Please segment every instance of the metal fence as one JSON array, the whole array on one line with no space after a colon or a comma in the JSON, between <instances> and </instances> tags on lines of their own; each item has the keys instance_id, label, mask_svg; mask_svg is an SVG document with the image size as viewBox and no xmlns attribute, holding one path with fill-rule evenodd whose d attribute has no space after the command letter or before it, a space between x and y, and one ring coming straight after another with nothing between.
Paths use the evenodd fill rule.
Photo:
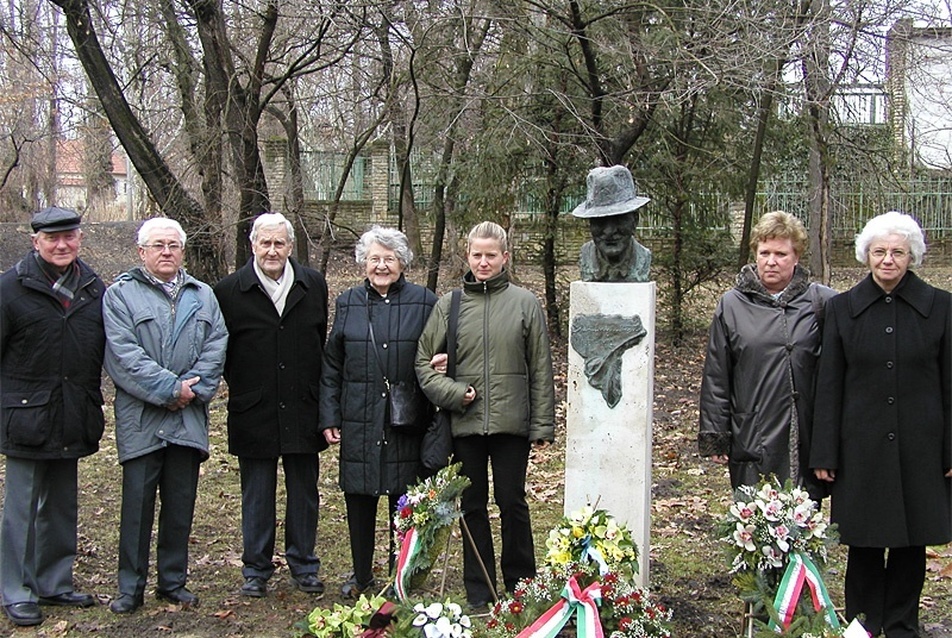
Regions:
<instances>
[{"instance_id":1,"label":"metal fence","mask_svg":"<svg viewBox=\"0 0 952 638\"><path fill-rule=\"evenodd\" d=\"M904 212L916 218L930 239L949 238L952 234L952 178L933 178L912 180L899 187L856 185L833 185L831 190L832 230L834 236L853 237L871 217L892 210ZM758 196L758 208L762 210L784 210L796 215L806 222L808 213L808 188L804 182L769 182Z\"/></svg>"}]
</instances>

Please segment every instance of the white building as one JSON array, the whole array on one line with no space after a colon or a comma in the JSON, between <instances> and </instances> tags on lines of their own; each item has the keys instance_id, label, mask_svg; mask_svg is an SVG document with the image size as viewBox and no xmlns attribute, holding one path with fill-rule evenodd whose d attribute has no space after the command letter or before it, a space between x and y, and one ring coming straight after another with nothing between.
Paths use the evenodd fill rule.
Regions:
<instances>
[{"instance_id":1,"label":"white building","mask_svg":"<svg viewBox=\"0 0 952 638\"><path fill-rule=\"evenodd\" d=\"M897 139L910 154L910 161L916 165L933 169L952 169L952 28L916 27L912 20L900 20L895 23L887 35L886 56L886 90L889 101L889 122Z\"/></svg>"}]
</instances>

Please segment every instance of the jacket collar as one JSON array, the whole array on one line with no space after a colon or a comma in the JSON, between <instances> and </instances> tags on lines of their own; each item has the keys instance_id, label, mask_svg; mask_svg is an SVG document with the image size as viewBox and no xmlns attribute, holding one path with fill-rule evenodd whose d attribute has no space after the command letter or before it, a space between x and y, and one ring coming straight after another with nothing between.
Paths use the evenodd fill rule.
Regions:
<instances>
[{"instance_id":1,"label":"jacket collar","mask_svg":"<svg viewBox=\"0 0 952 638\"><path fill-rule=\"evenodd\" d=\"M33 255L37 251L31 251L25 257L18 261L15 267L18 278L23 282L30 280L36 280L42 283L41 288L50 288L46 277L41 270ZM80 287L88 286L91 281L95 280L96 274L82 259L77 258L75 263L79 266L80 278Z\"/></svg>"},{"instance_id":2,"label":"jacket collar","mask_svg":"<svg viewBox=\"0 0 952 638\"><path fill-rule=\"evenodd\" d=\"M254 257L251 257L237 272L239 287L242 292L246 292L257 287L260 283L256 274L253 263ZM285 267L291 267L294 275L294 280L292 286L299 284L306 287L308 283L303 279L301 267L293 258L289 258Z\"/></svg>"},{"instance_id":3,"label":"jacket collar","mask_svg":"<svg viewBox=\"0 0 952 638\"><path fill-rule=\"evenodd\" d=\"M388 290L388 296L397 293L405 286L406 282L405 274L401 273L397 281L393 282ZM369 298L377 298L381 297L378 291L370 284L369 279L364 279L364 288Z\"/></svg>"},{"instance_id":4,"label":"jacket collar","mask_svg":"<svg viewBox=\"0 0 952 638\"><path fill-rule=\"evenodd\" d=\"M798 264L794 268L792 279L776 300L771 293L766 290L761 281L755 264L751 263L744 266L738 275L734 286L739 292L762 299L772 305L782 305L797 297L807 290L810 284L808 271Z\"/></svg>"},{"instance_id":5,"label":"jacket collar","mask_svg":"<svg viewBox=\"0 0 952 638\"><path fill-rule=\"evenodd\" d=\"M931 312L935 296L935 289L921 280L911 269L905 275L891 294L896 297L900 298L911 306L923 317L928 317ZM869 274L848 292L850 315L855 318L875 302L887 295L874 281L871 274Z\"/></svg>"},{"instance_id":6,"label":"jacket collar","mask_svg":"<svg viewBox=\"0 0 952 638\"><path fill-rule=\"evenodd\" d=\"M477 281L471 271L466 274L463 278L463 287L467 292L472 293L488 294L502 290L509 286L509 272L506 267L500 273L483 282Z\"/></svg>"}]
</instances>

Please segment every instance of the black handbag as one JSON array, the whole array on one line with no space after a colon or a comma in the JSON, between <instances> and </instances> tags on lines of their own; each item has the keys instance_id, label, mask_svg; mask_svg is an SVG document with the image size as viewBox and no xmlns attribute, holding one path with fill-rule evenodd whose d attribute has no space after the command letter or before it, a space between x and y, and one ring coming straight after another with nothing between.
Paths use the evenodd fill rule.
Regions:
<instances>
[{"instance_id":1,"label":"black handbag","mask_svg":"<svg viewBox=\"0 0 952 638\"><path fill-rule=\"evenodd\" d=\"M391 382L387 376L379 356L373 328L368 296L368 323L370 336L376 361L382 375L387 394L389 419L390 426L407 434L413 433L417 434L423 430L433 411L433 407L414 378L412 381Z\"/></svg>"},{"instance_id":2,"label":"black handbag","mask_svg":"<svg viewBox=\"0 0 952 638\"><path fill-rule=\"evenodd\" d=\"M424 433L421 445L421 461L427 470L436 471L448 465L453 452L453 444L450 415L449 411L438 408ZM451 304L447 330L447 376L451 378L455 377L456 369L456 362L457 328L461 294L461 290L457 289L452 291Z\"/></svg>"}]
</instances>

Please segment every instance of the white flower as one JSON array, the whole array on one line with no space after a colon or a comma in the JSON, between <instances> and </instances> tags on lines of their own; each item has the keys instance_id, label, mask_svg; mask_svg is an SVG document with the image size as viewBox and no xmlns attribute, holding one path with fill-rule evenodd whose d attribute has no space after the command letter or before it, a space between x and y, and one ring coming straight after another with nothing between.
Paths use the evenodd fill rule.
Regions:
<instances>
[{"instance_id":1,"label":"white flower","mask_svg":"<svg viewBox=\"0 0 952 638\"><path fill-rule=\"evenodd\" d=\"M744 523L756 513L756 503L746 503L738 501L734 503L730 508L730 514Z\"/></svg>"},{"instance_id":2,"label":"white flower","mask_svg":"<svg viewBox=\"0 0 952 638\"><path fill-rule=\"evenodd\" d=\"M421 613L416 616L413 621L413 626L420 627L426 624L430 620L426 615ZM418 605L416 606L422 607L422 605Z\"/></svg>"},{"instance_id":3,"label":"white flower","mask_svg":"<svg viewBox=\"0 0 952 638\"><path fill-rule=\"evenodd\" d=\"M441 617L443 610L443 604L439 602L435 602L427 606L425 610L426 615L433 619L437 619Z\"/></svg>"},{"instance_id":4,"label":"white flower","mask_svg":"<svg viewBox=\"0 0 952 638\"><path fill-rule=\"evenodd\" d=\"M758 505L767 521L779 521L783 516L783 505L781 501L777 499L775 499L765 502L758 502Z\"/></svg>"},{"instance_id":5,"label":"white flower","mask_svg":"<svg viewBox=\"0 0 952 638\"><path fill-rule=\"evenodd\" d=\"M459 618L462 613L462 609L460 605L456 603L452 602L447 602L446 607L449 614L454 618Z\"/></svg>"},{"instance_id":6,"label":"white flower","mask_svg":"<svg viewBox=\"0 0 952 638\"><path fill-rule=\"evenodd\" d=\"M747 551L756 551L756 547L753 541L753 535L755 531L755 527L752 525L745 525L742 523L737 523L733 536L736 545L743 548Z\"/></svg>"},{"instance_id":7,"label":"white flower","mask_svg":"<svg viewBox=\"0 0 952 638\"><path fill-rule=\"evenodd\" d=\"M472 622L468 615L459 615L459 624L468 629L472 626Z\"/></svg>"},{"instance_id":8,"label":"white flower","mask_svg":"<svg viewBox=\"0 0 952 638\"><path fill-rule=\"evenodd\" d=\"M773 567L778 568L783 566L782 554L776 550L773 546L767 545L762 548L762 552L770 566Z\"/></svg>"}]
</instances>

